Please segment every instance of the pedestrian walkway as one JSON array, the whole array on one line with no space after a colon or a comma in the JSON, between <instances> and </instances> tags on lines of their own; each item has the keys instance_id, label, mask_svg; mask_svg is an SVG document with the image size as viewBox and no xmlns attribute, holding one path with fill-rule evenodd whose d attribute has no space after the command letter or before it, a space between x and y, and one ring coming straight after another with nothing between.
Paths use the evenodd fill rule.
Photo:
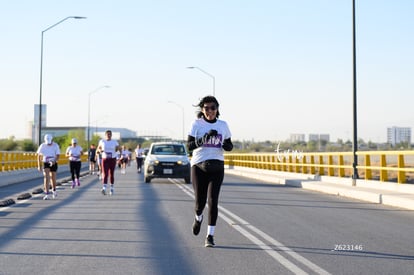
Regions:
<instances>
[{"instance_id":1,"label":"pedestrian walkway","mask_svg":"<svg viewBox=\"0 0 414 275\"><path fill-rule=\"evenodd\" d=\"M226 173L246 177L262 180L266 182L301 188L333 195L342 196L356 199L405 209L414 210L414 184L401 184L390 182L369 181L363 180L357 180L354 187L351 178L343 178L324 176L317 177L313 175L274 171L240 167L234 167L230 169L226 169Z\"/></svg>"},{"instance_id":2,"label":"pedestrian walkway","mask_svg":"<svg viewBox=\"0 0 414 275\"><path fill-rule=\"evenodd\" d=\"M43 173L35 169L26 169L24 170L19 170L4 172L0 172L0 207L8 206L13 204L17 201L27 199L35 195L43 193ZM57 174L57 183L58 187L63 184L71 181L69 169L69 165L63 165L59 167ZM85 166L81 171L81 177L88 173ZM23 185L25 192L21 192L17 191L23 189L18 185Z\"/></svg>"},{"instance_id":3,"label":"pedestrian walkway","mask_svg":"<svg viewBox=\"0 0 414 275\"><path fill-rule=\"evenodd\" d=\"M43 176L42 172L41 172L36 169L32 168L32 169L17 170L13 171L1 172L0 175L0 187L3 187L12 184L28 180L43 178Z\"/></svg>"},{"instance_id":4,"label":"pedestrian walkway","mask_svg":"<svg viewBox=\"0 0 414 275\"><path fill-rule=\"evenodd\" d=\"M0 208L0 217L5 220L1 230L1 247L0 274L117 274L169 274L172 267L170 263L171 255L181 264L185 262L186 257L181 258L177 246L169 246L166 251L165 244L172 243L183 243L182 238L177 240L176 233L164 228L173 228L171 224L173 220L164 215L169 204L168 200L161 202L155 195L152 186L144 183L143 175L137 173L135 167L128 167L127 174L121 174L119 169L115 169L115 196L103 196L100 191L102 185L97 176L86 174L81 178L81 186L72 190L70 181L64 181L70 177L59 177L57 181L63 183L58 187L59 197L53 200L43 201L41 195L34 195L31 199L23 201L9 208L5 207ZM182 224L187 230L180 229L180 235L191 236L188 224ZM185 197L181 190L171 184L172 189L181 196ZM173 268L173 270L184 270L181 274L192 274L181 267Z\"/></svg>"}]
</instances>

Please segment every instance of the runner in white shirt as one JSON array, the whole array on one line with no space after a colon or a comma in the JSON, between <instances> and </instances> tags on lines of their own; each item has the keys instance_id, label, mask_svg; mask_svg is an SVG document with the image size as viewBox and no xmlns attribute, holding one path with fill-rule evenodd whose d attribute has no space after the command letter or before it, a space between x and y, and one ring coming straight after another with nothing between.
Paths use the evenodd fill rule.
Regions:
<instances>
[{"instance_id":1,"label":"runner in white shirt","mask_svg":"<svg viewBox=\"0 0 414 275\"><path fill-rule=\"evenodd\" d=\"M44 189L45 195L43 199L45 200L49 199L49 193L50 183L52 183L52 197L55 198L57 197L56 184L56 172L58 168L58 162L60 155L60 148L58 144L53 142L53 138L51 134L47 134L43 137L45 142L40 145L37 151L38 157L38 170L43 171L44 179ZM43 170L42 167L42 162L43 164Z\"/></svg>"},{"instance_id":2,"label":"runner in white shirt","mask_svg":"<svg viewBox=\"0 0 414 275\"><path fill-rule=\"evenodd\" d=\"M141 173L141 169L143 161L144 151L145 150L141 148L141 144L138 144L135 150L135 154L137 166L138 173Z\"/></svg>"},{"instance_id":3,"label":"runner in white shirt","mask_svg":"<svg viewBox=\"0 0 414 275\"><path fill-rule=\"evenodd\" d=\"M193 152L191 160L191 176L195 198L195 218L193 224L193 234L198 236L203 218L203 210L208 202L208 217L207 236L204 243L206 247L215 247L214 236L218 213L218 201L220 190L224 176L224 160L223 151L231 151L233 147L230 130L226 122L218 119L220 114L219 111L219 104L217 100L214 96L206 96L200 100L198 105L199 109L196 120L193 123L188 136L187 145L189 150Z\"/></svg>"},{"instance_id":4,"label":"runner in white shirt","mask_svg":"<svg viewBox=\"0 0 414 275\"><path fill-rule=\"evenodd\" d=\"M102 153L98 150L97 149L95 156L96 162L98 166L98 179L101 180L102 178L103 171L102 164Z\"/></svg>"},{"instance_id":5,"label":"runner in white shirt","mask_svg":"<svg viewBox=\"0 0 414 275\"><path fill-rule=\"evenodd\" d=\"M127 146L122 146L120 158L121 170L121 174L126 174L126 168L127 164L130 162L130 151L125 147Z\"/></svg>"},{"instance_id":6,"label":"runner in white shirt","mask_svg":"<svg viewBox=\"0 0 414 275\"><path fill-rule=\"evenodd\" d=\"M116 140L112 140L112 131L108 129L105 133L106 139L99 140L98 148L102 153L102 166L103 170L102 179L103 186L102 191L102 195L106 195L108 179L110 176L110 185L111 183L110 191L110 195L114 195L114 180L115 182L114 173L116 165L116 157L118 149L119 144Z\"/></svg>"},{"instance_id":7,"label":"runner in white shirt","mask_svg":"<svg viewBox=\"0 0 414 275\"><path fill-rule=\"evenodd\" d=\"M77 139L73 137L71 141L72 145L68 147L66 151L66 155L69 159L69 163L72 181L72 188L75 188L76 185L80 187L80 180L81 160L81 156L83 153L82 147L78 145L77 144Z\"/></svg>"}]
</instances>

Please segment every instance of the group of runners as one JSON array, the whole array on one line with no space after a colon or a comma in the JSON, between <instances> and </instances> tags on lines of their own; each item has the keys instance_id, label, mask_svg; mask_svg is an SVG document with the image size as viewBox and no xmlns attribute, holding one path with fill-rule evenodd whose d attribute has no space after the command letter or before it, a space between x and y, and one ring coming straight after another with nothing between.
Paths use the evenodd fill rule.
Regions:
<instances>
[{"instance_id":1,"label":"group of runners","mask_svg":"<svg viewBox=\"0 0 414 275\"><path fill-rule=\"evenodd\" d=\"M194 216L192 231L194 235L198 235L204 218L203 213L204 209L208 204L207 233L205 240L205 247L215 247L214 238L218 213L218 199L224 177L224 151L232 151L233 147L230 130L225 120L220 120L219 104L215 96L204 96L197 105L197 119L192 123L186 142L188 150L192 151L191 166L191 179L195 196ZM131 152L124 146L120 151L118 142L112 139L112 132L108 129L105 133L105 139L100 140L97 148L93 145L89 158L91 174L95 173L95 166L98 162L98 176L102 176L102 194L106 196L108 183L110 183L110 195L114 195L114 171L117 164L122 168L121 172L125 173L125 167L130 164ZM52 181L52 195L56 198L56 171L60 153L58 145L52 141L52 136L46 134L45 141L38 149L38 169L42 172L41 163L43 167L46 200L49 194L49 182ZM76 145L76 139L72 139L72 144L68 149L66 155L71 160L71 171L77 171L80 167L80 157L79 150ZM136 149L137 167L138 173L141 173L142 157L142 150L139 144ZM72 172L72 188L80 184L76 172ZM103 157L101 162L100 155Z\"/></svg>"},{"instance_id":2,"label":"group of runners","mask_svg":"<svg viewBox=\"0 0 414 275\"><path fill-rule=\"evenodd\" d=\"M97 174L99 178L100 179L101 179L103 170L102 165L102 153L99 149L98 151L95 144L91 144L89 152L89 174L93 175ZM131 165L132 157L132 153L126 146L122 146L120 149L116 150L116 166L121 169L121 174L125 174L126 172L126 167Z\"/></svg>"},{"instance_id":3,"label":"group of runners","mask_svg":"<svg viewBox=\"0 0 414 275\"><path fill-rule=\"evenodd\" d=\"M106 196L106 188L109 180L110 184L110 195L114 195L114 171L117 165L121 170L122 175L126 173L126 167L131 165L132 153L125 145L120 147L117 141L111 139L112 133L109 129L105 134L106 138L99 141L98 147L92 143L88 151L89 174L93 175L96 174L103 184L102 193ZM45 195L42 199L47 200L51 194L53 199L57 197L56 184L56 173L58 169L58 161L60 157L60 148L58 144L53 141L53 136L47 133L44 137L44 142L39 147L37 151L38 155L38 170L44 173L44 189ZM80 185L81 156L84 154L82 147L78 145L77 138L72 138L71 143L67 148L65 155L69 160L69 165L72 179L71 186L72 189ZM142 159L143 155L141 149L141 145L138 145L135 151L136 155L138 173L141 173ZM50 193L50 184L53 190Z\"/></svg>"}]
</instances>

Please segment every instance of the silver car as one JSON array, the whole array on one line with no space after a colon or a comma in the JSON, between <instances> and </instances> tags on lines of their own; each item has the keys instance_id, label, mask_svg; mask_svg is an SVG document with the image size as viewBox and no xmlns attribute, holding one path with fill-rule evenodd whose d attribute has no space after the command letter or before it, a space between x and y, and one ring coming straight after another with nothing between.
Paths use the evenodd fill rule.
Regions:
<instances>
[{"instance_id":1,"label":"silver car","mask_svg":"<svg viewBox=\"0 0 414 275\"><path fill-rule=\"evenodd\" d=\"M188 153L184 144L177 142L153 142L150 147L144 162L144 179L146 183L150 183L153 178L183 178L186 183L190 183L190 161L188 157Z\"/></svg>"}]
</instances>

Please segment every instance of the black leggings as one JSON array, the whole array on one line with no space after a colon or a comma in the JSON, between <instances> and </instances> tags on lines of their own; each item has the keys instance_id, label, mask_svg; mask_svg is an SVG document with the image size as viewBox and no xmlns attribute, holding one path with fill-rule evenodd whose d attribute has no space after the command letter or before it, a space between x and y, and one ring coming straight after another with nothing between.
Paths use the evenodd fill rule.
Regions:
<instances>
[{"instance_id":1,"label":"black leggings","mask_svg":"<svg viewBox=\"0 0 414 275\"><path fill-rule=\"evenodd\" d=\"M141 158L136 157L138 158L136 158L137 168L138 170L141 169L143 160L142 156Z\"/></svg>"},{"instance_id":2,"label":"black leggings","mask_svg":"<svg viewBox=\"0 0 414 275\"><path fill-rule=\"evenodd\" d=\"M195 211L198 216L202 214L206 204L207 199L208 197L208 225L215 226L218 216L218 202L220 190L223 181L224 175L224 166L217 171L213 172L206 172L204 171L196 165L191 166L191 173L192 181L195 197Z\"/></svg>"},{"instance_id":3,"label":"black leggings","mask_svg":"<svg viewBox=\"0 0 414 275\"><path fill-rule=\"evenodd\" d=\"M78 179L80 178L81 162L79 161L70 161L70 169L72 181L76 180L75 179L75 178Z\"/></svg>"}]
</instances>

